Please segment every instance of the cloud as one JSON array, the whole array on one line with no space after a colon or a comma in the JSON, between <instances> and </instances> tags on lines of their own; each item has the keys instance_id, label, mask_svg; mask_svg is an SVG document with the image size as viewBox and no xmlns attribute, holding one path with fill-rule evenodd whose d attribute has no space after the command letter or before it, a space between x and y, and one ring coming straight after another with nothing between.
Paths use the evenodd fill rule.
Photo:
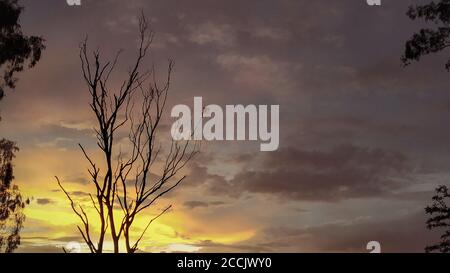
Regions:
<instances>
[{"instance_id":1,"label":"cloud","mask_svg":"<svg viewBox=\"0 0 450 273\"><path fill-rule=\"evenodd\" d=\"M233 177L227 177L212 173L208 170L217 168L211 165L207 167L194 162L191 167L186 185L197 187L212 195L237 198L250 194L260 194L271 195L284 200L301 201L335 202L355 198L372 198L376 197L395 198L402 195L415 171L409 159L402 153L379 148L362 147L350 144L341 144L329 149L302 149L287 147L275 152L264 154L260 157L251 159L245 154L229 159L239 166ZM184 205L194 208L211 206L206 202L193 202ZM408 195L402 198L408 200Z\"/></svg>"},{"instance_id":2,"label":"cloud","mask_svg":"<svg viewBox=\"0 0 450 273\"><path fill-rule=\"evenodd\" d=\"M226 183L226 181L224 177L219 175L211 174L208 172L208 168L199 164L196 162L192 162L191 165L190 170L190 174L187 179L185 185L196 186L207 184L213 185Z\"/></svg>"},{"instance_id":3,"label":"cloud","mask_svg":"<svg viewBox=\"0 0 450 273\"><path fill-rule=\"evenodd\" d=\"M54 245L48 245L50 244L44 245L30 245L26 244L28 245L20 246L16 252L17 253L64 253L62 247Z\"/></svg>"},{"instance_id":4,"label":"cloud","mask_svg":"<svg viewBox=\"0 0 450 273\"><path fill-rule=\"evenodd\" d=\"M209 194L216 196L221 196L225 195L235 197L239 197L240 193L234 191L234 187L224 176L216 174L212 174L208 171L208 167L199 165L198 163L192 162L190 170L190 174L187 179L185 186L191 186L195 187L200 188Z\"/></svg>"},{"instance_id":5,"label":"cloud","mask_svg":"<svg viewBox=\"0 0 450 273\"><path fill-rule=\"evenodd\" d=\"M39 198L37 199L36 200L37 204L42 205L47 205L52 204L55 202L51 199L47 198Z\"/></svg>"},{"instance_id":6,"label":"cloud","mask_svg":"<svg viewBox=\"0 0 450 273\"><path fill-rule=\"evenodd\" d=\"M258 88L267 88L265 89L277 88L278 91L294 87L291 77L293 73L301 68L301 65L297 64L294 65L287 62L275 60L265 55L243 55L235 53L220 54L216 59L217 64L227 71L232 73L236 83L243 84L247 86L252 86Z\"/></svg>"},{"instance_id":7,"label":"cloud","mask_svg":"<svg viewBox=\"0 0 450 273\"><path fill-rule=\"evenodd\" d=\"M184 206L190 209L202 208L206 208L212 206L224 205L225 203L226 202L218 201L209 202L197 201L187 201L183 203Z\"/></svg>"},{"instance_id":8,"label":"cloud","mask_svg":"<svg viewBox=\"0 0 450 273\"><path fill-rule=\"evenodd\" d=\"M253 253L270 252L271 248L259 243L257 244L248 242L250 243L227 244L215 242L212 240L205 240L192 245L200 248L199 252L228 252Z\"/></svg>"},{"instance_id":9,"label":"cloud","mask_svg":"<svg viewBox=\"0 0 450 273\"><path fill-rule=\"evenodd\" d=\"M138 18L133 14L124 14L126 15L121 15L114 18L109 19L105 24L107 28L111 31L116 32L129 33L137 29L138 27Z\"/></svg>"},{"instance_id":10,"label":"cloud","mask_svg":"<svg viewBox=\"0 0 450 273\"><path fill-rule=\"evenodd\" d=\"M76 143L82 140L87 142L90 141L94 134L92 129L88 129L89 125L87 123L67 122L60 122L56 123L46 123L39 126L34 133L35 137L36 146L40 148L48 148L71 149L78 148Z\"/></svg>"},{"instance_id":11,"label":"cloud","mask_svg":"<svg viewBox=\"0 0 450 273\"><path fill-rule=\"evenodd\" d=\"M68 176L63 180L66 181L69 183L72 183L84 185L88 184L90 180L90 178L88 178L84 175L80 174L76 175Z\"/></svg>"},{"instance_id":12,"label":"cloud","mask_svg":"<svg viewBox=\"0 0 450 273\"><path fill-rule=\"evenodd\" d=\"M275 195L284 198L297 200L324 201L339 201L344 199L382 196L388 194L392 191L401 188L403 180L409 171L407 158L401 154L380 149L364 148L352 145L340 145L328 151L310 150L302 150L291 147L265 155L258 169L248 169L235 176L230 182L234 191Z\"/></svg>"},{"instance_id":13,"label":"cloud","mask_svg":"<svg viewBox=\"0 0 450 273\"><path fill-rule=\"evenodd\" d=\"M395 218L381 219L376 220L369 217L360 217L348 220L335 221L311 226L298 227L278 225L275 223L271 226L263 227L254 237L242 242L231 244L216 243L212 239L193 243L193 246L201 247L200 252L226 252L230 251L247 252L300 252L304 253L333 252L368 253L366 246L369 241L378 241L381 245L381 251L385 253L395 253L400 252L417 253L424 252L424 247L438 240L439 234L426 229L424 212L415 210Z\"/></svg>"},{"instance_id":14,"label":"cloud","mask_svg":"<svg viewBox=\"0 0 450 273\"><path fill-rule=\"evenodd\" d=\"M190 32L189 37L190 41L197 44L202 45L212 44L226 47L235 45L236 36L235 32L231 25L225 24L218 24L210 22L206 22L199 25L193 26L189 26L188 28Z\"/></svg>"},{"instance_id":15,"label":"cloud","mask_svg":"<svg viewBox=\"0 0 450 273\"><path fill-rule=\"evenodd\" d=\"M437 234L426 230L425 223L426 218L423 211L412 212L399 218L377 221L362 218L351 221L331 223L315 226L300 228L278 227L265 229L263 238L266 238L266 246L276 249L287 251L318 252L369 252L366 248L367 243L371 241L377 241L381 243L381 252L424 252L425 246L434 242L437 238Z\"/></svg>"},{"instance_id":16,"label":"cloud","mask_svg":"<svg viewBox=\"0 0 450 273\"><path fill-rule=\"evenodd\" d=\"M62 138L58 137L54 139L46 142L41 142L36 144L37 147L42 148L59 148L63 149L68 146L74 146L74 140L72 139L66 138Z\"/></svg>"},{"instance_id":17,"label":"cloud","mask_svg":"<svg viewBox=\"0 0 450 273\"><path fill-rule=\"evenodd\" d=\"M291 33L287 30L268 26L264 26L262 27L256 27L255 29L251 30L250 31L251 35L258 38L266 38L274 40L282 41L289 40L291 37Z\"/></svg>"},{"instance_id":18,"label":"cloud","mask_svg":"<svg viewBox=\"0 0 450 273\"><path fill-rule=\"evenodd\" d=\"M190 209L193 209L201 207L207 207L210 205L206 202L198 201L187 201L183 203L184 206Z\"/></svg>"},{"instance_id":19,"label":"cloud","mask_svg":"<svg viewBox=\"0 0 450 273\"><path fill-rule=\"evenodd\" d=\"M68 193L72 196L83 197L88 197L89 195L89 193L88 192L78 191L73 191Z\"/></svg>"},{"instance_id":20,"label":"cloud","mask_svg":"<svg viewBox=\"0 0 450 273\"><path fill-rule=\"evenodd\" d=\"M153 42L152 43L152 48L160 48L158 49L165 48L171 46L175 46L180 45L180 40L178 36L174 34L170 33L157 33L155 38Z\"/></svg>"}]
</instances>

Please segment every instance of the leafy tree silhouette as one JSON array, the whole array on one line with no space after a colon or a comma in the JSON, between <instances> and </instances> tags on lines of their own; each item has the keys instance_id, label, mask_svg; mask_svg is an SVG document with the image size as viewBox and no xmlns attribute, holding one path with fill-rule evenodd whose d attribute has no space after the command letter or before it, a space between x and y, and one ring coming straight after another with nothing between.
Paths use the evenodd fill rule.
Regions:
<instances>
[{"instance_id":1,"label":"leafy tree silhouette","mask_svg":"<svg viewBox=\"0 0 450 273\"><path fill-rule=\"evenodd\" d=\"M5 140L0 140L0 252L4 252L9 253L14 251L20 244L20 237L19 233L22 228L25 217L23 213L23 208L30 202L27 200L23 200L18 188L16 185L12 185L13 175L13 170L12 159L14 158L14 154L18 149L13 142Z\"/></svg>"},{"instance_id":2,"label":"leafy tree silhouette","mask_svg":"<svg viewBox=\"0 0 450 273\"><path fill-rule=\"evenodd\" d=\"M427 227L430 229L445 229L444 233L441 237L441 242L431 246L426 247L426 252L430 252L437 251L441 252L446 253L450 252L450 207L446 204L450 197L450 192L448 186L441 186L436 189L436 194L433 198L433 204L425 208L426 212L430 217L427 222Z\"/></svg>"},{"instance_id":3,"label":"leafy tree silhouette","mask_svg":"<svg viewBox=\"0 0 450 273\"><path fill-rule=\"evenodd\" d=\"M401 59L404 64L408 65L413 61L419 61L423 56L433 53L439 52L450 46L450 0L442 0L436 3L432 1L430 4L422 5L410 6L407 15L411 20L421 19L426 22L430 22L434 24L436 28L422 28L419 32L414 34L411 39L406 42L405 51ZM445 66L447 70L450 70L450 60L448 60Z\"/></svg>"},{"instance_id":4,"label":"leafy tree silhouette","mask_svg":"<svg viewBox=\"0 0 450 273\"><path fill-rule=\"evenodd\" d=\"M17 81L16 73L23 71L24 67L27 62L29 67L34 67L41 58L41 54L45 47L42 38L34 36L27 36L23 35L19 19L24 8L19 5L17 0L2 0L0 3L0 74L0 101L4 96L6 89L14 89ZM17 186L12 184L13 177L13 166L12 161L18 149L14 142L0 138L0 252L12 252L20 245L20 237L19 233L22 228L25 217L22 210L29 201L23 199Z\"/></svg>"},{"instance_id":5,"label":"leafy tree silhouette","mask_svg":"<svg viewBox=\"0 0 450 273\"><path fill-rule=\"evenodd\" d=\"M19 20L20 15L24 9L19 5L17 0L4 0L0 2L0 70L3 75L0 81L0 99L2 99L7 88L14 89L17 81L15 74L24 70L24 66L28 60L28 67L34 67L40 59L43 51L45 47L43 43L44 40L40 37L34 36L25 36L22 32L21 26Z\"/></svg>"},{"instance_id":6,"label":"leafy tree silhouette","mask_svg":"<svg viewBox=\"0 0 450 273\"><path fill-rule=\"evenodd\" d=\"M430 2L430 4L410 6L407 15L411 20L421 19L434 25L434 28L424 28L419 30L419 32L414 34L411 39L406 42L404 54L401 59L405 66L409 65L414 61L420 61L421 57L426 55L443 51L450 46L450 0L443 0L436 2ZM432 252L437 251L446 253L450 251L450 211L446 201L449 197L449 190L447 186L441 186L436 189L436 195L432 198L433 204L425 208L426 214L431 215L426 224L429 229L434 229L441 228L445 229L444 233L441 237L441 242L425 248L425 252ZM445 68L450 71L450 60L446 61Z\"/></svg>"}]
</instances>

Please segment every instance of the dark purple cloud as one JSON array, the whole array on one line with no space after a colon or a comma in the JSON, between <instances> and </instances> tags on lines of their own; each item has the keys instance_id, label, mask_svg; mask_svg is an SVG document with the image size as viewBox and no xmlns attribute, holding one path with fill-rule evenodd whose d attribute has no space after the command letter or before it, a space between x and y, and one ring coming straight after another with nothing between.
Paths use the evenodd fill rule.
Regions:
<instances>
[{"instance_id":1,"label":"dark purple cloud","mask_svg":"<svg viewBox=\"0 0 450 273\"><path fill-rule=\"evenodd\" d=\"M37 200L36 198L36 203L40 205L48 205L54 203L54 201L52 199L48 198L38 198Z\"/></svg>"},{"instance_id":2,"label":"dark purple cloud","mask_svg":"<svg viewBox=\"0 0 450 273\"><path fill-rule=\"evenodd\" d=\"M338 201L343 199L382 196L402 186L401 180L411 171L408 167L406 158L401 154L380 149L363 148L351 145L342 145L334 148L329 151L307 150L293 148L281 150L264 156L261 167L257 170L248 170L237 175L231 182L239 190L254 193L274 194L284 198L302 200Z\"/></svg>"}]
</instances>

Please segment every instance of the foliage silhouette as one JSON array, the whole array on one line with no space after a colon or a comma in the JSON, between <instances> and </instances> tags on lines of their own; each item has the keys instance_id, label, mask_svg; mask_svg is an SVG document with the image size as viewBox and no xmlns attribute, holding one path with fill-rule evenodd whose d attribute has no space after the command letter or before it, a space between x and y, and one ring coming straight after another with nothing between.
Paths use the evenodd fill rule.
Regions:
<instances>
[{"instance_id":1,"label":"foliage silhouette","mask_svg":"<svg viewBox=\"0 0 450 273\"><path fill-rule=\"evenodd\" d=\"M420 61L422 57L434 53L441 52L450 46L450 0L442 0L437 2L433 2L423 5L410 6L407 15L411 20L421 19L427 22L435 24L435 28L423 28L413 35L411 39L406 42L404 54L401 59L405 66L409 65L414 61ZM450 210L446 203L449 197L449 191L447 186L441 186L436 189L436 194L433 198L433 205L425 207L425 211L430 217L426 223L429 230L434 229L441 228L445 229L444 233L441 237L441 242L424 248L426 252L433 252L437 251L446 253L450 251ZM450 71L450 60L446 61L445 68Z\"/></svg>"},{"instance_id":2,"label":"foliage silhouette","mask_svg":"<svg viewBox=\"0 0 450 273\"><path fill-rule=\"evenodd\" d=\"M19 5L17 0L2 0L0 3L0 74L0 101L4 96L6 89L14 89L17 81L16 73L23 71L24 67L27 62L29 67L34 67L40 59L45 46L41 37L23 35L19 19L24 8ZM12 184L13 177L13 166L12 162L15 152L19 151L14 143L4 139L0 139L0 252L12 252L20 245L20 230L22 229L25 218L23 211L24 206L29 203L29 200L24 201L17 186Z\"/></svg>"},{"instance_id":3,"label":"foliage silhouette","mask_svg":"<svg viewBox=\"0 0 450 273\"><path fill-rule=\"evenodd\" d=\"M43 51L45 47L43 38L35 36L27 36L22 33L22 31L19 19L24 8L19 5L17 0L2 0L0 3L0 70L3 74L0 80L0 100L2 99L7 88L14 89L17 81L16 73L23 71L27 61L30 68L35 66L40 59Z\"/></svg>"},{"instance_id":4,"label":"foliage silhouette","mask_svg":"<svg viewBox=\"0 0 450 273\"><path fill-rule=\"evenodd\" d=\"M427 221L427 228L432 229L444 229L444 233L440 237L441 241L439 243L426 247L426 252L439 252L446 253L450 252L450 208L447 203L450 198L450 192L448 186L441 186L436 189L436 195L432 198L433 202L432 205L428 206L425 209L427 215L428 213L430 217Z\"/></svg>"},{"instance_id":5,"label":"foliage silhouette","mask_svg":"<svg viewBox=\"0 0 450 273\"><path fill-rule=\"evenodd\" d=\"M426 22L434 23L435 27L433 28L423 28L413 35L411 39L406 42L404 54L401 59L404 65L409 65L413 61L419 61L424 56L433 53L439 52L450 46L450 0L441 0L436 3L434 2L424 5L410 6L407 15L411 20L421 19ZM446 61L445 68L450 71L450 60Z\"/></svg>"},{"instance_id":6,"label":"foliage silhouette","mask_svg":"<svg viewBox=\"0 0 450 273\"><path fill-rule=\"evenodd\" d=\"M14 157L14 154L18 149L13 142L5 140L0 140L0 252L4 252L9 253L14 251L20 244L20 237L19 233L22 228L25 217L23 213L23 209L29 202L28 200L24 201L16 185L12 185L12 181L14 178L12 161Z\"/></svg>"}]
</instances>

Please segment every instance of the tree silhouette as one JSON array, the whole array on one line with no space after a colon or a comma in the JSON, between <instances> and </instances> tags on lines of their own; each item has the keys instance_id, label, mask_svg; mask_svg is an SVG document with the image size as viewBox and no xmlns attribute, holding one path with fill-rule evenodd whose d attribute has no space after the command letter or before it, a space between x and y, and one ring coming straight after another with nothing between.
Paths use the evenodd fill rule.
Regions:
<instances>
[{"instance_id":1,"label":"tree silhouette","mask_svg":"<svg viewBox=\"0 0 450 273\"><path fill-rule=\"evenodd\" d=\"M25 217L23 213L23 209L29 202L28 200L24 201L16 185L12 185L13 175L13 170L12 159L14 158L14 154L18 149L13 142L5 140L0 140L0 252L4 252L9 253L14 251L20 244L20 237L19 233L22 228Z\"/></svg>"},{"instance_id":2,"label":"tree silhouette","mask_svg":"<svg viewBox=\"0 0 450 273\"><path fill-rule=\"evenodd\" d=\"M24 70L24 65L28 62L29 67L35 66L40 59L42 51L44 47L42 38L34 36L27 36L23 35L19 19L24 7L19 6L17 0L2 0L0 3L0 74L0 101L4 96L6 88L14 89L17 81L15 74ZM22 229L25 218L23 211L24 206L30 201L24 201L17 186L12 184L13 177L13 166L12 161L14 157L14 153L19 150L14 143L4 139L0 139L0 252L12 252L20 245L20 230Z\"/></svg>"},{"instance_id":3,"label":"tree silhouette","mask_svg":"<svg viewBox=\"0 0 450 273\"><path fill-rule=\"evenodd\" d=\"M181 143L171 141L170 148L162 155L162 148L156 144L157 134L165 106L170 84L173 62L169 60L167 80L162 87L157 84L154 67L151 71L142 71L141 66L153 41L154 33L150 30L145 16L141 15L139 22L139 46L135 62L118 90L111 89L109 83L110 77L116 68L121 50L112 61L102 63L99 50L94 52L91 59L87 47L87 41L83 42L80 48L81 69L91 97L90 107L95 116L97 125L95 130L98 148L102 155L102 162L95 162L82 145L79 145L90 166L89 172L95 192L89 195L91 204L99 224L99 231L95 235L91 217L83 205L76 202L57 177L58 184L69 200L73 211L83 223L77 228L92 253L104 253L105 236L110 236L113 244L113 252L120 253L120 245L123 244L127 253L133 253L138 250L139 244L151 223L169 210L170 205L149 220L147 225L136 236L132 236L134 220L146 209L154 205L156 201L179 185L186 177L176 175L181 171L197 152L196 145L188 141ZM128 133L128 148L123 151L119 148L120 133ZM160 171L159 177L154 174L155 168ZM135 110L135 104L139 105Z\"/></svg>"},{"instance_id":4,"label":"tree silhouette","mask_svg":"<svg viewBox=\"0 0 450 273\"><path fill-rule=\"evenodd\" d=\"M425 208L426 213L430 215L430 217L427 221L427 227L430 229L444 229L444 234L440 236L441 242L431 246L426 247L426 252L432 252L436 251L446 253L450 252L450 208L447 203L450 197L450 192L447 186L441 186L436 189L436 195L432 198L433 204Z\"/></svg>"},{"instance_id":5,"label":"tree silhouette","mask_svg":"<svg viewBox=\"0 0 450 273\"><path fill-rule=\"evenodd\" d=\"M411 20L421 19L426 22L430 22L434 24L435 28L424 28L419 30L419 32L414 34L411 39L406 42L405 51L401 59L404 64L408 65L413 61L419 61L424 56L433 53L439 52L450 46L450 0L442 0L436 3L432 1L430 4L422 5L410 6L407 15ZM446 69L450 70L450 60L448 60L445 65Z\"/></svg>"},{"instance_id":6,"label":"tree silhouette","mask_svg":"<svg viewBox=\"0 0 450 273\"><path fill-rule=\"evenodd\" d=\"M405 51L402 60L405 65L409 65L413 61L419 61L424 56L433 53L439 52L450 46L450 0L442 0L436 3L432 1L430 4L422 5L410 6L407 15L412 20L421 19L427 22L433 23L436 27L432 28L422 28L419 32L414 34L410 40L406 42ZM450 71L450 60L448 60L445 65L446 69Z\"/></svg>"},{"instance_id":7,"label":"tree silhouette","mask_svg":"<svg viewBox=\"0 0 450 273\"><path fill-rule=\"evenodd\" d=\"M3 98L6 88L14 89L17 79L15 76L16 73L23 71L27 61L29 67L35 66L40 59L42 51L45 48L42 37L32 36L25 36L22 32L21 26L19 21L20 15L24 9L19 5L17 0L4 0L0 2L0 70L3 74L0 80L0 100Z\"/></svg>"},{"instance_id":8,"label":"tree silhouette","mask_svg":"<svg viewBox=\"0 0 450 273\"><path fill-rule=\"evenodd\" d=\"M411 39L406 42L404 54L401 59L405 66L409 65L414 61L419 61L424 56L429 54L441 52L450 46L450 0L441 0L436 3L431 1L430 4L410 6L406 16L413 20L420 19L434 24L435 28L423 28L413 35ZM444 233L441 237L441 242L425 248L425 252L432 252L436 251L443 252L450 252L450 212L448 207L446 201L449 196L448 186L441 186L436 189L436 194L433 198L433 204L425 208L426 214L429 214L430 216L426 223L429 229L443 228L446 229ZM446 61L445 68L450 71L450 60Z\"/></svg>"}]
</instances>

